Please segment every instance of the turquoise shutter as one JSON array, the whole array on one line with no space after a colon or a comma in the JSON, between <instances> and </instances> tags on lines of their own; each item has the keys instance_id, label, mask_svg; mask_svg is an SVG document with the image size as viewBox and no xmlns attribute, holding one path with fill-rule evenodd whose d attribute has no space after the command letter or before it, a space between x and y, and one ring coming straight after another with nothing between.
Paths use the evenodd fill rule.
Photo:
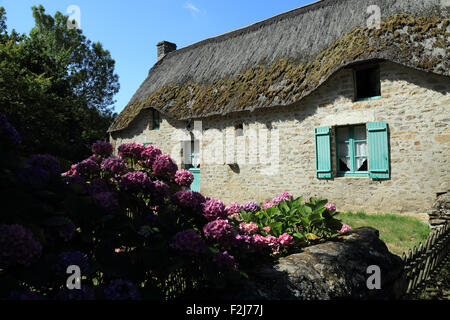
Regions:
<instances>
[{"instance_id":1,"label":"turquoise shutter","mask_svg":"<svg viewBox=\"0 0 450 320\"><path fill-rule=\"evenodd\" d=\"M370 178L375 179L389 179L390 176L389 163L388 130L386 122L374 122L367 124L368 139L369 153L369 174Z\"/></svg>"},{"instance_id":2,"label":"turquoise shutter","mask_svg":"<svg viewBox=\"0 0 450 320\"><path fill-rule=\"evenodd\" d=\"M317 178L322 179L328 179L332 178L331 159L330 136L330 127L319 127L315 129L315 140L316 162L316 174Z\"/></svg>"}]
</instances>

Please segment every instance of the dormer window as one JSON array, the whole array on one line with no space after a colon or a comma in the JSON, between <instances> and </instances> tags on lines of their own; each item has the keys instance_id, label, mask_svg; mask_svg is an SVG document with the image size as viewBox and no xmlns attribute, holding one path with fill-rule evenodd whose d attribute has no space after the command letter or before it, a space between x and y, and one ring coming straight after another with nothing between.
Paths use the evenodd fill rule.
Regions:
<instances>
[{"instance_id":1,"label":"dormer window","mask_svg":"<svg viewBox=\"0 0 450 320\"><path fill-rule=\"evenodd\" d=\"M355 90L355 101L362 101L374 99L381 98L381 90L380 73L380 69L378 65L374 66L370 66L361 68L355 68L354 72Z\"/></svg>"},{"instance_id":2,"label":"dormer window","mask_svg":"<svg viewBox=\"0 0 450 320\"><path fill-rule=\"evenodd\" d=\"M158 111L154 109L152 109L152 130L158 130L160 127L160 115Z\"/></svg>"},{"instance_id":3,"label":"dormer window","mask_svg":"<svg viewBox=\"0 0 450 320\"><path fill-rule=\"evenodd\" d=\"M235 133L236 137L242 136L244 135L243 132L243 124L241 123L235 125Z\"/></svg>"}]
</instances>

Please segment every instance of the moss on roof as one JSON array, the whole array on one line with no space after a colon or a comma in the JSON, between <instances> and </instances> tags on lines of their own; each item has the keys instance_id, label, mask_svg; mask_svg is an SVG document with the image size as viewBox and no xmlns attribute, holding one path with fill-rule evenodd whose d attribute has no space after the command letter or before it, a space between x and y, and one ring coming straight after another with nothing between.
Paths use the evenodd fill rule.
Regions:
<instances>
[{"instance_id":1,"label":"moss on roof","mask_svg":"<svg viewBox=\"0 0 450 320\"><path fill-rule=\"evenodd\" d=\"M231 78L222 78L211 82L197 83L192 81L176 84L167 84L154 91L143 99L129 104L114 122L109 131L116 131L127 127L143 108L152 107L177 119L198 118L215 115L223 115L227 113L294 103L312 92L340 68L355 62L376 59L385 59L417 69L446 75L450 75L449 19L436 16L425 16L415 17L408 14L398 14L381 21L380 29L370 29L366 27L355 28L333 43L322 50L310 61L302 62L289 58L280 58L268 66L262 64L251 67Z\"/></svg>"}]
</instances>

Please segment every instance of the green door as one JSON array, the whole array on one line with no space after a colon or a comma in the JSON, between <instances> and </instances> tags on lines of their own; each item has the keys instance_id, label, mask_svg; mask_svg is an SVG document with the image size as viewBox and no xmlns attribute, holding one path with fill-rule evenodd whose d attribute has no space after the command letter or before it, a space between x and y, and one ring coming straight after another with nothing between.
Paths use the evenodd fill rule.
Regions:
<instances>
[{"instance_id":1,"label":"green door","mask_svg":"<svg viewBox=\"0 0 450 320\"><path fill-rule=\"evenodd\" d=\"M194 176L194 180L192 184L191 185L190 189L193 191L200 192L200 168L192 168L188 170L192 172Z\"/></svg>"}]
</instances>

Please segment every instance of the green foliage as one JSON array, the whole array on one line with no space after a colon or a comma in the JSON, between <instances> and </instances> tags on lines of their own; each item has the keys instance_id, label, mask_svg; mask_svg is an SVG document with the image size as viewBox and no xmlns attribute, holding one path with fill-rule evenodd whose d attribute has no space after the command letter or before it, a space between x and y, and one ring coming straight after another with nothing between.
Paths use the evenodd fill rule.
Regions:
<instances>
[{"instance_id":1,"label":"green foliage","mask_svg":"<svg viewBox=\"0 0 450 320\"><path fill-rule=\"evenodd\" d=\"M9 120L21 133L23 140L23 150L26 154L47 153L73 161L78 161L88 155L90 146L94 141L107 138L107 129L115 117L110 108L114 102L113 97L119 90L118 77L114 72L115 63L110 54L100 43L93 43L84 36L80 30L66 28L67 17L58 12L53 16L46 14L43 6L33 7L34 26L28 35L19 35L13 30L10 34L6 33L6 18L4 9L0 7L0 113L6 114Z\"/></svg>"},{"instance_id":2,"label":"green foliage","mask_svg":"<svg viewBox=\"0 0 450 320\"><path fill-rule=\"evenodd\" d=\"M312 240L325 239L337 234L337 231L341 229L342 225L341 221L336 218L337 212L329 211L324 206L329 202L323 199L311 198L309 202L302 203L304 197L300 197L290 200L285 200L270 208L262 209L255 213L241 211L241 217L246 223L253 222L257 223L260 229L270 226L270 231L266 233L277 237L284 233L292 234L296 239L297 245L302 246L310 244Z\"/></svg>"}]
</instances>

